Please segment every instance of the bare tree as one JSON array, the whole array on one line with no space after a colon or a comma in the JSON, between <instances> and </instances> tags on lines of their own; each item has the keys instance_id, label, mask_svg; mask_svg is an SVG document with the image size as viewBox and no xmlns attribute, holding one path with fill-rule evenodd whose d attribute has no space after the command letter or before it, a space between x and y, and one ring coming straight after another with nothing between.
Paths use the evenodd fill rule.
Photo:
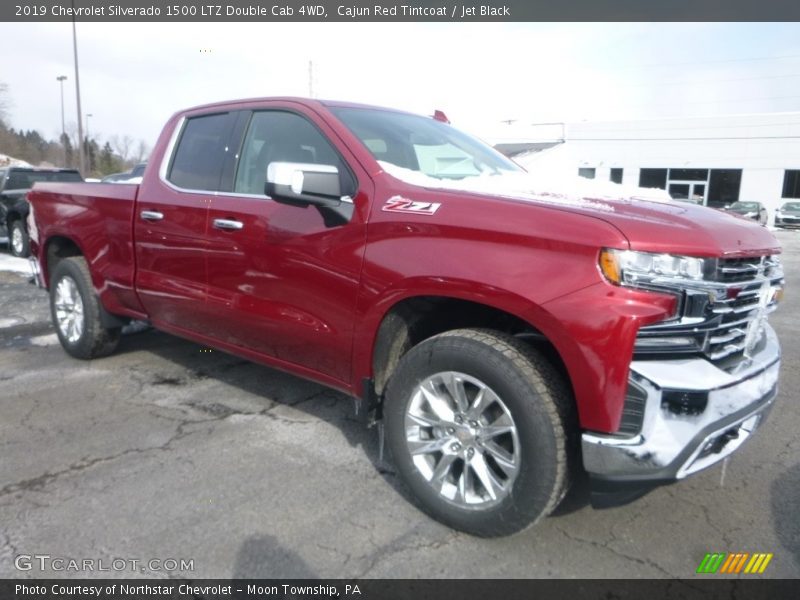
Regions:
<instances>
[{"instance_id":1,"label":"bare tree","mask_svg":"<svg viewBox=\"0 0 800 600\"><path fill-rule=\"evenodd\" d=\"M132 147L134 140L130 135L115 135L110 137L109 141L116 154L125 162L127 163L130 157Z\"/></svg>"},{"instance_id":2,"label":"bare tree","mask_svg":"<svg viewBox=\"0 0 800 600\"><path fill-rule=\"evenodd\" d=\"M138 163L143 162L148 156L150 152L150 148L145 141L140 139L137 146L135 156L135 162Z\"/></svg>"}]
</instances>

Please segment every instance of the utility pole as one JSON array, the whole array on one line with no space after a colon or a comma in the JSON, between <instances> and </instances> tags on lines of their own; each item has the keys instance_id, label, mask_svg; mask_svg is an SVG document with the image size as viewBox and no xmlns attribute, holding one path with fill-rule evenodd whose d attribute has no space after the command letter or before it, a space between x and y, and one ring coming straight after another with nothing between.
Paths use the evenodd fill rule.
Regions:
<instances>
[{"instance_id":1,"label":"utility pole","mask_svg":"<svg viewBox=\"0 0 800 600\"><path fill-rule=\"evenodd\" d=\"M64 149L64 166L68 168L67 161L67 150L65 140L66 137L65 128L64 95L64 82L68 77L65 75L61 75L56 78L60 85L61 107L61 118L62 130L61 143Z\"/></svg>"},{"instance_id":2,"label":"utility pole","mask_svg":"<svg viewBox=\"0 0 800 600\"><path fill-rule=\"evenodd\" d=\"M94 115L91 113L86 113L86 146L85 150L87 154L87 174L93 170L93 166L91 147L91 142L89 124L89 119Z\"/></svg>"},{"instance_id":3,"label":"utility pole","mask_svg":"<svg viewBox=\"0 0 800 600\"><path fill-rule=\"evenodd\" d=\"M79 168L82 176L86 176L85 154L84 150L81 101L80 91L78 55L77 45L76 24L75 17L73 16L72 24L73 34L73 40L74 62L76 86L77 115L78 117L78 135L79 141L78 145L79 159ZM74 10L74 0L71 1L72 7Z\"/></svg>"},{"instance_id":4,"label":"utility pole","mask_svg":"<svg viewBox=\"0 0 800 600\"><path fill-rule=\"evenodd\" d=\"M63 83L68 77L64 75L60 75L62 76L57 76L56 80L60 82L61 105L61 116L62 132L62 136L65 135L65 123L64 100L64 92Z\"/></svg>"}]
</instances>

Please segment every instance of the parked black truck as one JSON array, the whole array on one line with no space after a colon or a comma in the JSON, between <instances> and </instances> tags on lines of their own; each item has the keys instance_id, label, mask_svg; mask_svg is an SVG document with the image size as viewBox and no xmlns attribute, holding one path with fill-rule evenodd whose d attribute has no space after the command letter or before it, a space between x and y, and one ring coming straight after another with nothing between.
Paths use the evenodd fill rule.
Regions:
<instances>
[{"instance_id":1,"label":"parked black truck","mask_svg":"<svg viewBox=\"0 0 800 600\"><path fill-rule=\"evenodd\" d=\"M29 236L26 222L29 211L29 205L26 199L26 195L36 182L80 182L84 180L78 171L73 169L38 168L13 166L0 168L0 237L9 237L9 249L14 256L25 257L29 256Z\"/></svg>"}]
</instances>

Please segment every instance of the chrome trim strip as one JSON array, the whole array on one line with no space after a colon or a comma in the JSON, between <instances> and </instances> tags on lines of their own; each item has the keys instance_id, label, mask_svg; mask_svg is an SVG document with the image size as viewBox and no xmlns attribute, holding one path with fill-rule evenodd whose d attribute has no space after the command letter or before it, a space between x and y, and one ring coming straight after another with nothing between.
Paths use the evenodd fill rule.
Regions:
<instances>
[{"instance_id":1,"label":"chrome trim strip","mask_svg":"<svg viewBox=\"0 0 800 600\"><path fill-rule=\"evenodd\" d=\"M174 152L178 140L183 130L187 119L184 115L177 123L173 131L159 167L159 180L164 184L177 191L186 192L192 192L189 190L185 190L176 186L167 180L167 174Z\"/></svg>"}]
</instances>

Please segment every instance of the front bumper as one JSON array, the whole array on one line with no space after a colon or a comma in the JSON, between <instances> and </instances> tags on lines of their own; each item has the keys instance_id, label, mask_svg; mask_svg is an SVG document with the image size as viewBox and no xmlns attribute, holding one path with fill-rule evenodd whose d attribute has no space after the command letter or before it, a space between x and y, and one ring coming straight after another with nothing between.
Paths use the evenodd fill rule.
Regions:
<instances>
[{"instance_id":1,"label":"front bumper","mask_svg":"<svg viewBox=\"0 0 800 600\"><path fill-rule=\"evenodd\" d=\"M778 227L800 227L800 217L775 217L775 225Z\"/></svg>"},{"instance_id":2,"label":"front bumper","mask_svg":"<svg viewBox=\"0 0 800 600\"><path fill-rule=\"evenodd\" d=\"M737 450L752 434L766 416L777 394L780 348L775 331L765 323L765 336L750 360L731 373L721 370L703 358L633 361L629 379L646 392L643 420L640 433L632 437L586 433L582 435L583 465L592 478L612 482L666 482L680 479L715 464ZM707 403L700 414L677 414L663 401L665 393L707 394Z\"/></svg>"}]
</instances>

